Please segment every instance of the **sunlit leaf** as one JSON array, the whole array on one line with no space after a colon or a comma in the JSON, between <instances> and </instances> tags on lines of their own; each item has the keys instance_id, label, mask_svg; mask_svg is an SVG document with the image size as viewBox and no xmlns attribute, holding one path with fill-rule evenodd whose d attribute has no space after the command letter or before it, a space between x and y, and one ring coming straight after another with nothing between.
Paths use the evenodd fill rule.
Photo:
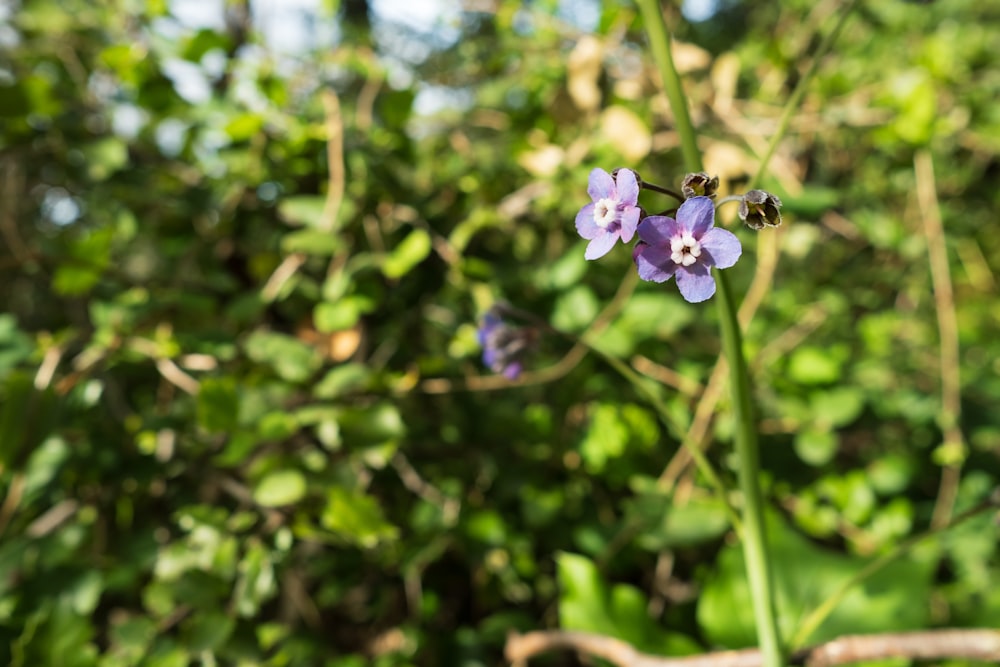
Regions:
<instances>
[{"instance_id":1,"label":"sunlit leaf","mask_svg":"<svg viewBox=\"0 0 1000 667\"><path fill-rule=\"evenodd\" d=\"M254 491L254 501L260 505L267 507L275 507L294 504L301 500L306 492L306 480L303 474L297 470L287 469L272 472L263 477L257 485Z\"/></svg>"}]
</instances>

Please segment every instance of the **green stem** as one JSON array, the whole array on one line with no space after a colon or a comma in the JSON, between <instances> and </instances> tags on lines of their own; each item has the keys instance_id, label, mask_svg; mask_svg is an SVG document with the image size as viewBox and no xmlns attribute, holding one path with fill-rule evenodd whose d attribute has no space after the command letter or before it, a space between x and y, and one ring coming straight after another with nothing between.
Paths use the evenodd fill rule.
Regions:
<instances>
[{"instance_id":1,"label":"green stem","mask_svg":"<svg viewBox=\"0 0 1000 667\"><path fill-rule=\"evenodd\" d=\"M681 81L673 62L670 46L670 38L663 17L659 0L637 0L646 29L653 57L660 72L664 89L675 117L676 126L680 137L685 166L688 172L698 172L702 170L701 155L697 145L697 135L694 131Z\"/></svg>"},{"instance_id":2,"label":"green stem","mask_svg":"<svg viewBox=\"0 0 1000 667\"><path fill-rule=\"evenodd\" d=\"M760 486L759 450L749 377L742 349L742 338L737 316L738 307L733 299L726 275L720 271L715 271L723 351L729 363L730 381L736 430L734 440L738 463L738 476L743 502L743 541L745 561L759 643L764 667L780 667L783 663L781 642L774 601L773 577L767 552L763 497Z\"/></svg>"},{"instance_id":3,"label":"green stem","mask_svg":"<svg viewBox=\"0 0 1000 667\"><path fill-rule=\"evenodd\" d=\"M716 271L719 308L724 353L729 363L731 388L736 426L735 445L739 467L738 474L743 500L743 540L746 566L763 667L781 667L783 663L782 650L774 605L772 577L767 556L762 494L760 488L759 454L749 379L742 348L742 340L737 315L737 307L725 275ZM697 136L688 111L686 98L670 52L670 40L658 0L638 0L648 34L653 57L660 71L664 88L675 117L686 168L689 172L702 171L701 155L697 147Z\"/></svg>"}]
</instances>

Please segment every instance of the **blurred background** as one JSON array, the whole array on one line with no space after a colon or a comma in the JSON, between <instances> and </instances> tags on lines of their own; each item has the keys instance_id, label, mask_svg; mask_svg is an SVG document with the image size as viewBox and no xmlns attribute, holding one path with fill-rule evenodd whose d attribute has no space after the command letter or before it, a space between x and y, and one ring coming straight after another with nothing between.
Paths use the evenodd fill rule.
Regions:
<instances>
[{"instance_id":1,"label":"blurred background","mask_svg":"<svg viewBox=\"0 0 1000 667\"><path fill-rule=\"evenodd\" d=\"M217 0L0 0L0 663L18 666L210 666L501 665L507 633L559 627L614 635L648 652L679 655L754 644L740 551L720 499L690 465L678 443L691 433L730 486L734 478L726 388L713 373L720 349L714 304L686 304L673 285L635 284L627 248L588 263L573 224L592 168L633 167L645 180L676 189L684 175L677 134L633 3L615 0ZM825 53L759 185L784 199L785 225L758 233L736 226L735 205L723 206L718 221L740 235L745 255L727 274L745 301L746 344L756 389L782 628L789 637L807 614L871 559L980 502L1000 483L1000 361L997 210L1000 206L1000 5L969 0L858 2L831 51ZM721 195L743 191L756 173L788 99L847 3L692 0L663 4L708 172L721 180ZM809 640L886 630L997 625L1000 614L997 526L988 512L925 542L853 591ZM483 368L476 325L499 300L525 312L539 337L520 380L511 382ZM655 411L644 387L618 373L607 356L635 370L666 405ZM639 203L657 212L673 202L644 192ZM578 664L571 655L554 655L537 664Z\"/></svg>"}]
</instances>

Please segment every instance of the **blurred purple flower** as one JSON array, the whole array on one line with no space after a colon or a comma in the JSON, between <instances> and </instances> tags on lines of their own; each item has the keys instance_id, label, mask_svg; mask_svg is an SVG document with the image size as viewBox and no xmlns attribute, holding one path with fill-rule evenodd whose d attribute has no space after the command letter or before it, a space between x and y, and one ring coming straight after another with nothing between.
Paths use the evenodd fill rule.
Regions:
<instances>
[{"instance_id":1,"label":"blurred purple flower","mask_svg":"<svg viewBox=\"0 0 1000 667\"><path fill-rule=\"evenodd\" d=\"M500 373L512 380L517 378L523 370L523 357L536 338L534 329L516 328L505 323L497 313L492 310L486 314L478 331L478 338L483 350L483 363L495 373Z\"/></svg>"},{"instance_id":2,"label":"blurred purple flower","mask_svg":"<svg viewBox=\"0 0 1000 667\"><path fill-rule=\"evenodd\" d=\"M685 200L678 209L676 219L663 216L651 216L642 220L637 229L640 240L633 253L640 277L646 281L663 282L675 276L680 291L685 300L695 303L709 299L716 291L715 281L710 272L711 267L722 269L733 266L741 255L742 249L739 240L729 231L714 227L714 205L708 197L698 196Z\"/></svg>"},{"instance_id":3,"label":"blurred purple flower","mask_svg":"<svg viewBox=\"0 0 1000 667\"><path fill-rule=\"evenodd\" d=\"M633 238L640 216L640 210L637 204L639 185L636 175L632 170L624 168L618 170L615 177L600 168L594 168L589 175L588 192L594 202L583 207L577 215L575 221L577 230L581 237L590 241L585 253L585 259L590 260L600 258L608 252L619 239L627 243Z\"/></svg>"}]
</instances>

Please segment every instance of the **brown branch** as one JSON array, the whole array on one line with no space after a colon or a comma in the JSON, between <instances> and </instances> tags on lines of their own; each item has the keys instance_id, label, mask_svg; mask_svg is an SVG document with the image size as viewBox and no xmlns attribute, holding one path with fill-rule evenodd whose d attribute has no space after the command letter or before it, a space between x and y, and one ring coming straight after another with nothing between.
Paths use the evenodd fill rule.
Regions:
<instances>
[{"instance_id":1,"label":"brown branch","mask_svg":"<svg viewBox=\"0 0 1000 667\"><path fill-rule=\"evenodd\" d=\"M345 171L343 151L343 121L339 99L333 89L325 89L322 95L322 101L324 108L327 140L328 179L327 194L322 215L321 230L326 231L332 231L337 225L345 189Z\"/></svg>"},{"instance_id":2,"label":"brown branch","mask_svg":"<svg viewBox=\"0 0 1000 667\"><path fill-rule=\"evenodd\" d=\"M789 659L789 664L807 667L827 667L888 658L902 658L928 660L939 659L1000 660L1000 629L942 629L910 632L844 636L797 652ZM504 656L513 665L523 667L532 656L556 650L569 650L604 659L619 667L759 667L762 663L759 649L724 651L681 657L665 657L642 653L626 642L609 637L589 633L562 631L535 631L523 635L513 634L508 637Z\"/></svg>"},{"instance_id":3,"label":"brown branch","mask_svg":"<svg viewBox=\"0 0 1000 667\"><path fill-rule=\"evenodd\" d=\"M917 196L927 247L939 333L940 359L941 399L939 424L943 432L945 449L949 461L944 465L939 490L932 517L932 525L939 526L948 523L954 506L960 481L961 461L965 458L967 449L960 426L961 408L960 349L955 299L949 268L945 235L940 208L936 193L933 159L929 149L916 152L914 166Z\"/></svg>"},{"instance_id":4,"label":"brown branch","mask_svg":"<svg viewBox=\"0 0 1000 667\"><path fill-rule=\"evenodd\" d=\"M924 660L945 659L1000 660L1000 631L989 629L944 629L940 630L870 635L845 636L809 650L803 663L809 667L825 667L893 657Z\"/></svg>"}]
</instances>

